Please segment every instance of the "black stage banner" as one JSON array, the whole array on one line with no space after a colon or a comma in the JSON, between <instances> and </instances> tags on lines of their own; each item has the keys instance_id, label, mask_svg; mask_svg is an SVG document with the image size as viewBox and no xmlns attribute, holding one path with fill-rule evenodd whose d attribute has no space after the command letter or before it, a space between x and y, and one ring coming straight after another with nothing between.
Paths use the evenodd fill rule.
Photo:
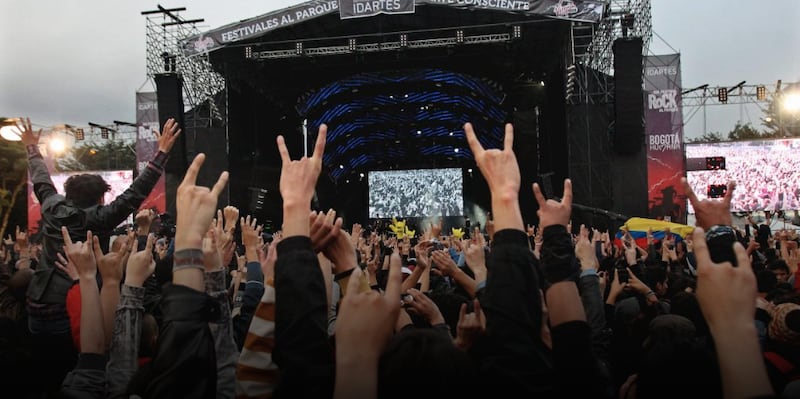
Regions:
<instances>
[{"instance_id":1,"label":"black stage banner","mask_svg":"<svg viewBox=\"0 0 800 399\"><path fill-rule=\"evenodd\" d=\"M256 37L276 29L304 22L317 17L339 12L342 19L364 17L385 13L413 13L415 5L431 5L451 7L457 9L505 11L522 15L539 16L595 23L602 19L605 6L603 1L595 0L312 0L297 5L278 10L250 19L231 24L188 38L182 45L183 52L189 56L206 53L239 41ZM348 7L347 11L339 7Z\"/></svg>"},{"instance_id":2,"label":"black stage banner","mask_svg":"<svg viewBox=\"0 0 800 399\"><path fill-rule=\"evenodd\" d=\"M415 12L415 0L339 0L340 19L345 19L367 17L382 14L410 14Z\"/></svg>"}]
</instances>

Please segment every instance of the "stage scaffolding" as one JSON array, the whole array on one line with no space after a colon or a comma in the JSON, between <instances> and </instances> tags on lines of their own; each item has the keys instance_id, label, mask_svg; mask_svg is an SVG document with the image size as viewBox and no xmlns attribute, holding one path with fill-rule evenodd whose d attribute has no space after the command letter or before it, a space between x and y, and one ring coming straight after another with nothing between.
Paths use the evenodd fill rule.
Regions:
<instances>
[{"instance_id":1,"label":"stage scaffolding","mask_svg":"<svg viewBox=\"0 0 800 399\"><path fill-rule=\"evenodd\" d=\"M146 65L148 78L153 79L157 74L176 73L182 78L184 111L190 113L185 120L188 128L198 128L224 125L226 120L225 99L225 80L221 75L214 71L208 59L208 53L188 57L181 51L180 44L188 37L201 33L197 26L203 19L187 20L180 16L180 12L185 11L185 7L167 9L159 5L156 10L142 12L146 20Z\"/></svg>"},{"instance_id":2,"label":"stage scaffolding","mask_svg":"<svg viewBox=\"0 0 800 399\"><path fill-rule=\"evenodd\" d=\"M597 24L582 22L572 22L571 37L572 50L566 63L565 79L567 83L565 95L569 104L585 103L593 104L613 103L613 80L608 78L613 75L613 44L616 39L627 37L641 37L643 41L643 55L647 55L650 42L652 38L652 28L650 0L609 0L605 17Z\"/></svg>"}]
</instances>

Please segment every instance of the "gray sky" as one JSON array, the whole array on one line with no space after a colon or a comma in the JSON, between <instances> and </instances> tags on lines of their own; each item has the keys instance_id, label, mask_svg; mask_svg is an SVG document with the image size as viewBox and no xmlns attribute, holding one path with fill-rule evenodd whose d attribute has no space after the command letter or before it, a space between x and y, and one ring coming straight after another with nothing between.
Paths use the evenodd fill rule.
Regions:
<instances>
[{"instance_id":1,"label":"gray sky","mask_svg":"<svg viewBox=\"0 0 800 399\"><path fill-rule=\"evenodd\" d=\"M46 127L63 123L84 126L89 122L110 124L112 120L133 121L135 117L134 95L137 90L154 88L146 79L145 60L145 19L139 12L156 8L157 3L167 7L186 7L184 19L204 18L203 31L298 3L303 0L229 0L223 1L198 0L151 2L116 0L2 0L0 14L5 17L0 27L0 54L4 55L0 65L0 116L28 116L35 125ZM745 79L749 83L800 82L800 0L745 1L715 0L652 0L653 31L665 40L654 37L650 49L652 54L673 53L672 47L681 53L684 88L702 84L731 86ZM727 105L707 108L707 130L728 132L739 118L759 124L759 108ZM703 134L702 112L698 112L687 124L685 132L688 138ZM692 109L684 109L685 115L691 114Z\"/></svg>"}]
</instances>

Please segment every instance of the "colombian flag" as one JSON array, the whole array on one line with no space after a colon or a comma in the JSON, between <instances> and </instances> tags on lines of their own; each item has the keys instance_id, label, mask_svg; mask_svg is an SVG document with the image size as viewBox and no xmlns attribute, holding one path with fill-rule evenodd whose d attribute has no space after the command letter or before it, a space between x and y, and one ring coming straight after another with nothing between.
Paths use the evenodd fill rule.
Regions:
<instances>
[{"instance_id":1,"label":"colombian flag","mask_svg":"<svg viewBox=\"0 0 800 399\"><path fill-rule=\"evenodd\" d=\"M681 241L690 234L695 228L691 226L654 219L633 217L627 220L623 226L621 226L615 236L614 243L618 246L622 246L621 238L623 237L624 229L628 230L638 246L642 248L647 248L647 234L648 230L652 230L653 237L656 243L663 240L665 235L665 230L668 228L674 237L676 242Z\"/></svg>"}]
</instances>

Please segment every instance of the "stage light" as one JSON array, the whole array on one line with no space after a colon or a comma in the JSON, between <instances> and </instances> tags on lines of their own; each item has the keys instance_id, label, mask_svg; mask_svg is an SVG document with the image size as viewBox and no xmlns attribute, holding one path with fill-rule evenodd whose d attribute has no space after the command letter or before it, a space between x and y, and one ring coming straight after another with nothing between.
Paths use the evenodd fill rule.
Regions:
<instances>
[{"instance_id":1,"label":"stage light","mask_svg":"<svg viewBox=\"0 0 800 399\"><path fill-rule=\"evenodd\" d=\"M355 52L357 49L357 42L355 38L349 38L348 41L348 48L350 52Z\"/></svg>"},{"instance_id":2,"label":"stage light","mask_svg":"<svg viewBox=\"0 0 800 399\"><path fill-rule=\"evenodd\" d=\"M773 120L773 118L768 116L766 117L765 117L764 121L767 123L771 123Z\"/></svg>"},{"instance_id":3,"label":"stage light","mask_svg":"<svg viewBox=\"0 0 800 399\"><path fill-rule=\"evenodd\" d=\"M417 130L417 135L421 135L422 133L422 131L421 130Z\"/></svg>"},{"instance_id":4,"label":"stage light","mask_svg":"<svg viewBox=\"0 0 800 399\"><path fill-rule=\"evenodd\" d=\"M449 136L453 136L454 134L454 132L449 132Z\"/></svg>"},{"instance_id":5,"label":"stage light","mask_svg":"<svg viewBox=\"0 0 800 399\"><path fill-rule=\"evenodd\" d=\"M465 38L464 37L464 31L459 29L459 30L456 31L456 39L457 43L461 44L464 43Z\"/></svg>"},{"instance_id":6,"label":"stage light","mask_svg":"<svg viewBox=\"0 0 800 399\"><path fill-rule=\"evenodd\" d=\"M360 179L361 178L365 177L365 175L363 172L359 174Z\"/></svg>"},{"instance_id":7,"label":"stage light","mask_svg":"<svg viewBox=\"0 0 800 399\"><path fill-rule=\"evenodd\" d=\"M468 173L472 173L473 171L473 169L472 168L468 168L467 171Z\"/></svg>"},{"instance_id":8,"label":"stage light","mask_svg":"<svg viewBox=\"0 0 800 399\"><path fill-rule=\"evenodd\" d=\"M344 169L344 167L341 163L339 166L340 169Z\"/></svg>"},{"instance_id":9,"label":"stage light","mask_svg":"<svg viewBox=\"0 0 800 399\"><path fill-rule=\"evenodd\" d=\"M106 128L101 128L101 138L104 139L108 139L109 137L109 130Z\"/></svg>"},{"instance_id":10,"label":"stage light","mask_svg":"<svg viewBox=\"0 0 800 399\"><path fill-rule=\"evenodd\" d=\"M250 46L246 46L245 49L245 58L249 59L252 58L252 47Z\"/></svg>"},{"instance_id":11,"label":"stage light","mask_svg":"<svg viewBox=\"0 0 800 399\"><path fill-rule=\"evenodd\" d=\"M66 144L62 138L58 137L51 137L48 144L49 144L49 149L55 154L60 154L64 152L66 148Z\"/></svg>"},{"instance_id":12,"label":"stage light","mask_svg":"<svg viewBox=\"0 0 800 399\"><path fill-rule=\"evenodd\" d=\"M783 109L790 112L795 112L800 111L800 93L791 93L784 96L782 103Z\"/></svg>"},{"instance_id":13,"label":"stage light","mask_svg":"<svg viewBox=\"0 0 800 399\"><path fill-rule=\"evenodd\" d=\"M512 28L512 38L515 39L520 39L522 34L520 25L514 25Z\"/></svg>"},{"instance_id":14,"label":"stage light","mask_svg":"<svg viewBox=\"0 0 800 399\"><path fill-rule=\"evenodd\" d=\"M726 104L728 101L728 92L727 88L718 88L718 101L721 103Z\"/></svg>"},{"instance_id":15,"label":"stage light","mask_svg":"<svg viewBox=\"0 0 800 399\"><path fill-rule=\"evenodd\" d=\"M459 148L455 148L454 151L455 153L459 153L460 151L460 149Z\"/></svg>"},{"instance_id":16,"label":"stage light","mask_svg":"<svg viewBox=\"0 0 800 399\"><path fill-rule=\"evenodd\" d=\"M403 48L408 46L408 35L406 34L400 34L399 39L400 43L400 47L404 47Z\"/></svg>"},{"instance_id":17,"label":"stage light","mask_svg":"<svg viewBox=\"0 0 800 399\"><path fill-rule=\"evenodd\" d=\"M304 50L303 49L303 43L301 42L297 42L296 45L296 55L302 55Z\"/></svg>"},{"instance_id":18,"label":"stage light","mask_svg":"<svg viewBox=\"0 0 800 399\"><path fill-rule=\"evenodd\" d=\"M75 139L78 140L84 140L85 136L84 129L82 128L77 128L75 131Z\"/></svg>"},{"instance_id":19,"label":"stage light","mask_svg":"<svg viewBox=\"0 0 800 399\"><path fill-rule=\"evenodd\" d=\"M763 86L758 86L756 90L756 94L757 100L762 101L766 99L766 87L762 85Z\"/></svg>"},{"instance_id":20,"label":"stage light","mask_svg":"<svg viewBox=\"0 0 800 399\"><path fill-rule=\"evenodd\" d=\"M93 148L89 150L89 154L92 155L96 155L98 151L95 149Z\"/></svg>"}]
</instances>

